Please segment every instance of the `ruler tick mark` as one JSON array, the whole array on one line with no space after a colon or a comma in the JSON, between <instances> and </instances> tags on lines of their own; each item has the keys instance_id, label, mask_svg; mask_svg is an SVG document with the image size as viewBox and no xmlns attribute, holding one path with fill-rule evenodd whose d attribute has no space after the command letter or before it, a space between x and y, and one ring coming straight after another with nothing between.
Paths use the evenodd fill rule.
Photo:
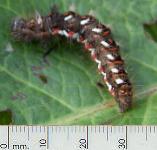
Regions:
<instances>
[{"instance_id":1,"label":"ruler tick mark","mask_svg":"<svg viewBox=\"0 0 157 150\"><path fill-rule=\"evenodd\" d=\"M128 130L126 125L126 150L128 146Z\"/></svg>"},{"instance_id":2,"label":"ruler tick mark","mask_svg":"<svg viewBox=\"0 0 157 150\"><path fill-rule=\"evenodd\" d=\"M88 125L86 131L87 129L87 150L88 148L88 140L89 136L88 138L89 131L88 133Z\"/></svg>"},{"instance_id":3,"label":"ruler tick mark","mask_svg":"<svg viewBox=\"0 0 157 150\"><path fill-rule=\"evenodd\" d=\"M49 126L47 126L47 149L49 149Z\"/></svg>"},{"instance_id":4,"label":"ruler tick mark","mask_svg":"<svg viewBox=\"0 0 157 150\"><path fill-rule=\"evenodd\" d=\"M112 126L110 128L111 130L111 134L112 132Z\"/></svg>"},{"instance_id":5,"label":"ruler tick mark","mask_svg":"<svg viewBox=\"0 0 157 150\"><path fill-rule=\"evenodd\" d=\"M107 142L108 140L108 125L107 127Z\"/></svg>"},{"instance_id":6,"label":"ruler tick mark","mask_svg":"<svg viewBox=\"0 0 157 150\"><path fill-rule=\"evenodd\" d=\"M17 131L17 125L15 129L16 129L16 133Z\"/></svg>"},{"instance_id":7,"label":"ruler tick mark","mask_svg":"<svg viewBox=\"0 0 157 150\"><path fill-rule=\"evenodd\" d=\"M147 140L147 135L148 137L147 132L147 125L146 128L146 142Z\"/></svg>"},{"instance_id":8,"label":"ruler tick mark","mask_svg":"<svg viewBox=\"0 0 157 150\"><path fill-rule=\"evenodd\" d=\"M28 140L29 142L29 134L30 130L29 132L29 126L28 126L27 130L28 134L27 132Z\"/></svg>"},{"instance_id":9,"label":"ruler tick mark","mask_svg":"<svg viewBox=\"0 0 157 150\"><path fill-rule=\"evenodd\" d=\"M104 132L104 125L103 127L103 134Z\"/></svg>"},{"instance_id":10,"label":"ruler tick mark","mask_svg":"<svg viewBox=\"0 0 157 150\"><path fill-rule=\"evenodd\" d=\"M24 128L23 127L24 130L24 134L25 132L25 125Z\"/></svg>"},{"instance_id":11,"label":"ruler tick mark","mask_svg":"<svg viewBox=\"0 0 157 150\"><path fill-rule=\"evenodd\" d=\"M8 149L10 149L10 134L9 125L8 128Z\"/></svg>"},{"instance_id":12,"label":"ruler tick mark","mask_svg":"<svg viewBox=\"0 0 157 150\"><path fill-rule=\"evenodd\" d=\"M143 132L143 125L142 127L142 134Z\"/></svg>"}]
</instances>

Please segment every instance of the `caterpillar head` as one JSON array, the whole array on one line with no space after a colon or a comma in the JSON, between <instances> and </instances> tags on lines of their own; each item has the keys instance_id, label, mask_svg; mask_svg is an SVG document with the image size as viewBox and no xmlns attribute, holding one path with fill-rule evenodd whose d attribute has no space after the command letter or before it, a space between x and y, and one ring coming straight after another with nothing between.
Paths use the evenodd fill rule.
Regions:
<instances>
[{"instance_id":1,"label":"caterpillar head","mask_svg":"<svg viewBox=\"0 0 157 150\"><path fill-rule=\"evenodd\" d=\"M42 17L38 14L40 13L36 12L36 17L31 19L27 20L20 18L15 18L12 23L11 26L11 32L13 36L16 40L20 40L28 42L34 40L36 37L36 33L37 33L41 32L43 24L42 21Z\"/></svg>"}]
</instances>

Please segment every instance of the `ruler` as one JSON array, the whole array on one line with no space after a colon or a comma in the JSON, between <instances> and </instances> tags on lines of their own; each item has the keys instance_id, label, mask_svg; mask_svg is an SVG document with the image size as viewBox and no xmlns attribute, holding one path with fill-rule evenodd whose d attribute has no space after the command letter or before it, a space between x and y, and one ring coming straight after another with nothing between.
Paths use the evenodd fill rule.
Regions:
<instances>
[{"instance_id":1,"label":"ruler","mask_svg":"<svg viewBox=\"0 0 157 150\"><path fill-rule=\"evenodd\" d=\"M57 150L141 150L157 150L157 126L16 126L0 126L0 150Z\"/></svg>"}]
</instances>

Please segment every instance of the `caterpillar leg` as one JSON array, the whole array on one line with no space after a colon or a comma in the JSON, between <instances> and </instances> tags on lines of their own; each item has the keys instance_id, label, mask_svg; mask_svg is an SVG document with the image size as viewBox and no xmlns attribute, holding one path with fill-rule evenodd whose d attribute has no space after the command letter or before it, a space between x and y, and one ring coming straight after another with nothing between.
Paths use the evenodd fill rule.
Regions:
<instances>
[{"instance_id":1,"label":"caterpillar leg","mask_svg":"<svg viewBox=\"0 0 157 150\"><path fill-rule=\"evenodd\" d=\"M104 79L102 78L98 80L96 84L99 88L104 89L105 88Z\"/></svg>"},{"instance_id":2,"label":"caterpillar leg","mask_svg":"<svg viewBox=\"0 0 157 150\"><path fill-rule=\"evenodd\" d=\"M55 50L51 48L47 49L46 50L43 54L42 58L43 58L44 63L49 64L48 59L48 55L53 51Z\"/></svg>"}]
</instances>

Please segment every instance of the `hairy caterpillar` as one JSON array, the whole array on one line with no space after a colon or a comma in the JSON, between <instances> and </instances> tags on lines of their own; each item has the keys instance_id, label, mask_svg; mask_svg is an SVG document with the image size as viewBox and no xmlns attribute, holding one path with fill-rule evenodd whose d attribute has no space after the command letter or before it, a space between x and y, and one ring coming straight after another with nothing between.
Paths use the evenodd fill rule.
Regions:
<instances>
[{"instance_id":1,"label":"hairy caterpillar","mask_svg":"<svg viewBox=\"0 0 157 150\"><path fill-rule=\"evenodd\" d=\"M15 39L27 42L36 41L40 41L40 40L52 38L54 36L58 35L67 37L69 39L74 39L78 42L84 45L85 49L89 51L93 60L98 64L98 68L99 72L103 75L103 78L107 86L109 91L118 103L120 108L120 111L123 112L130 108L132 103L132 95L133 97L132 87L127 74L124 68L124 62L121 57L119 51L119 47L116 43L112 38L110 29L104 25L100 23L97 19L92 16L88 15L82 16L74 12L70 11L63 14L59 13L57 9L53 8L50 14L46 16L41 16L37 13L36 17L28 20L22 19L15 19L12 24L11 30L12 34Z\"/></svg>"}]
</instances>

